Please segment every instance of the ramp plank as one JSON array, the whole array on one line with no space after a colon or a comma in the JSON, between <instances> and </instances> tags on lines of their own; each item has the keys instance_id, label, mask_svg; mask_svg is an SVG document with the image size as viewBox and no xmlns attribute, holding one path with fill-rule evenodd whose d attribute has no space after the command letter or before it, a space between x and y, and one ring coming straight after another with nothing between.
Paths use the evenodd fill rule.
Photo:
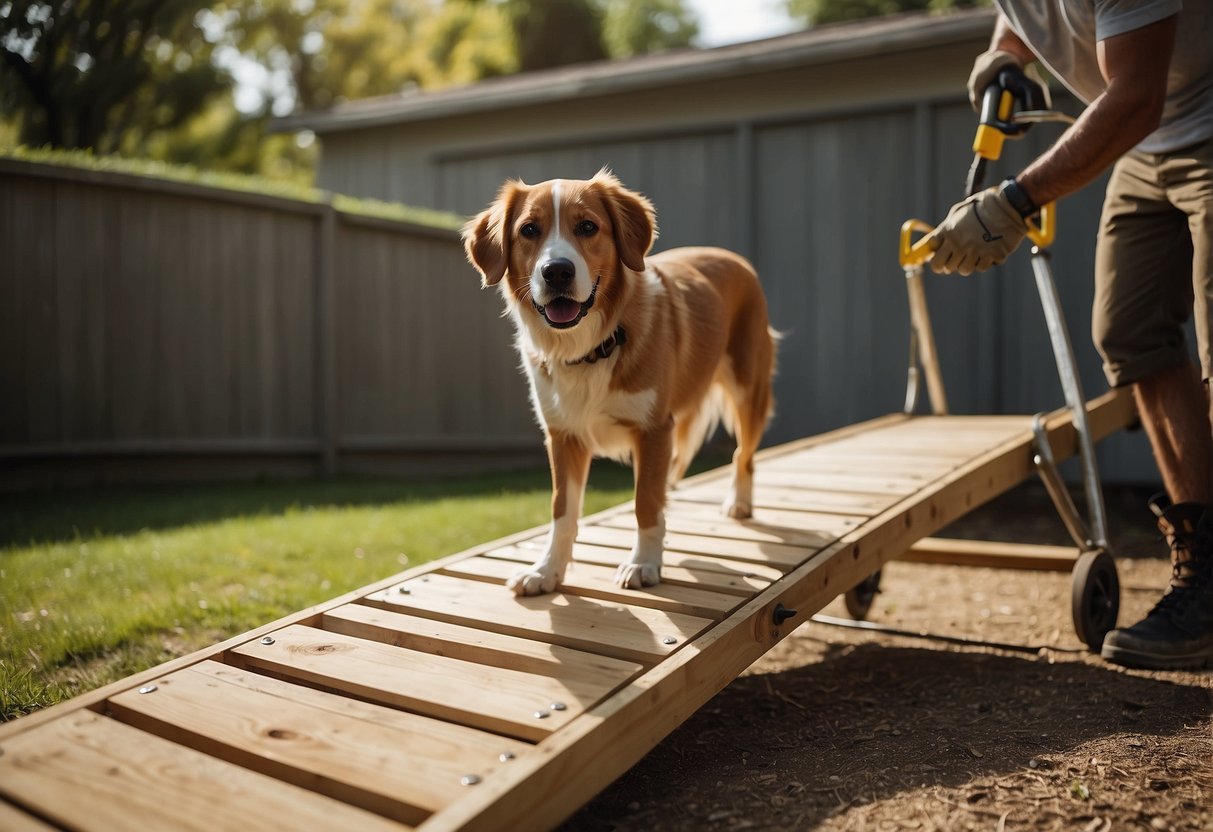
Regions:
<instances>
[{"instance_id":1,"label":"ramp plank","mask_svg":"<svg viewBox=\"0 0 1213 832\"><path fill-rule=\"evenodd\" d=\"M705 589L663 582L656 586L637 590L620 588L615 581L615 568L582 562L571 564L561 585L561 592L571 594L718 620L741 602L737 595L720 593ZM519 563L482 556L459 561L440 570L443 574L488 581L502 585L519 569Z\"/></svg>"},{"instance_id":2,"label":"ramp plank","mask_svg":"<svg viewBox=\"0 0 1213 832\"><path fill-rule=\"evenodd\" d=\"M144 695L133 689L110 699L109 706L122 721L209 754L408 824L418 824L466 791L460 780L465 774L484 776L500 765L499 755L506 751L517 754L527 745L419 716L397 713L363 703L360 709L343 709L313 705L316 698L341 699L334 695L310 690L213 662L206 662L157 680L155 691Z\"/></svg>"},{"instance_id":3,"label":"ramp plank","mask_svg":"<svg viewBox=\"0 0 1213 832\"><path fill-rule=\"evenodd\" d=\"M5 802L0 801L0 828L8 832L56 832L55 828Z\"/></svg>"},{"instance_id":4,"label":"ramp plank","mask_svg":"<svg viewBox=\"0 0 1213 832\"><path fill-rule=\"evenodd\" d=\"M679 503L674 496L668 505L666 516L667 533L679 533L732 540L749 540L758 542L784 544L814 549L826 546L847 530L858 525L863 518L839 515L798 513L796 525L778 525L771 521L769 511L757 510L754 518L738 520L722 516L719 507L700 503ZM630 530L635 535L636 521L632 514L622 513L601 519L593 525L583 525L578 539L584 536L587 542L596 542L586 536L591 530L603 528L620 528Z\"/></svg>"},{"instance_id":5,"label":"ramp plank","mask_svg":"<svg viewBox=\"0 0 1213 832\"><path fill-rule=\"evenodd\" d=\"M58 825L69 828L121 832L137 829L167 829L212 832L217 829L263 830L318 829L401 830L400 824L185 747L86 710L80 710L5 740L0 761L0 792Z\"/></svg>"},{"instance_id":6,"label":"ramp plank","mask_svg":"<svg viewBox=\"0 0 1213 832\"><path fill-rule=\"evenodd\" d=\"M526 740L538 742L604 696L614 686L607 682L588 684L577 681L565 682L533 674L475 664L296 625L275 632L273 645L252 641L231 651L246 665L347 693L375 702ZM550 712L547 718L535 718L536 712L548 712L552 702L563 702L567 709Z\"/></svg>"},{"instance_id":7,"label":"ramp plank","mask_svg":"<svg viewBox=\"0 0 1213 832\"><path fill-rule=\"evenodd\" d=\"M796 531L818 533L831 534L835 528L839 528L836 537L857 527L870 518L867 514L841 511L836 512L832 509L817 510L808 506L795 510L766 507L760 504L754 508L752 517L745 520L732 522L745 527L765 529L780 535L792 534ZM702 518L716 518L721 516L718 503L684 500L681 491L670 495L667 505L667 530L671 521L678 521L685 517Z\"/></svg>"},{"instance_id":8,"label":"ramp plank","mask_svg":"<svg viewBox=\"0 0 1213 832\"><path fill-rule=\"evenodd\" d=\"M406 582L410 594L401 594L398 587L371 594L364 601L383 608L491 630L500 633L539 640L648 665L656 663L712 624L709 619L559 593L530 597L519 597L503 586L431 573ZM676 639L672 644L663 643L666 638Z\"/></svg>"},{"instance_id":9,"label":"ramp plank","mask_svg":"<svg viewBox=\"0 0 1213 832\"><path fill-rule=\"evenodd\" d=\"M718 557L744 563L748 566L768 565L782 572L800 563L820 547L791 546L780 543L770 543L744 539L732 540L725 538L673 533L667 533L665 542L666 552L679 552L690 555ZM578 537L602 546L613 547L622 550L630 550L636 532L620 528L600 526L584 528Z\"/></svg>"},{"instance_id":10,"label":"ramp plank","mask_svg":"<svg viewBox=\"0 0 1213 832\"><path fill-rule=\"evenodd\" d=\"M612 658L530 639L516 637L359 604L347 604L323 614L321 621L325 630L438 655L562 679L604 683L623 684L643 669L642 664Z\"/></svg>"},{"instance_id":11,"label":"ramp plank","mask_svg":"<svg viewBox=\"0 0 1213 832\"><path fill-rule=\"evenodd\" d=\"M874 495L816 489L802 489L770 486L765 488L756 488L754 494L754 506L761 508L834 512L862 515L873 515L881 512L900 500L902 496ZM722 481L678 491L678 501L702 502L720 505L728 489L728 483Z\"/></svg>"},{"instance_id":12,"label":"ramp plank","mask_svg":"<svg viewBox=\"0 0 1213 832\"><path fill-rule=\"evenodd\" d=\"M662 582L695 587L737 595L748 595L764 587L783 574L782 570L770 566L667 549L663 555ZM631 546L592 545L580 542L574 545L574 562L616 567L628 556ZM540 555L546 544L546 536L486 552L485 556L521 563L531 563Z\"/></svg>"},{"instance_id":13,"label":"ramp plank","mask_svg":"<svg viewBox=\"0 0 1213 832\"><path fill-rule=\"evenodd\" d=\"M815 490L826 489L853 493L904 496L913 492L930 479L922 474L892 475L882 471L869 474L852 472L848 473L828 471L779 469L771 470L760 468L755 471L755 490L771 487L782 487Z\"/></svg>"}]
</instances>

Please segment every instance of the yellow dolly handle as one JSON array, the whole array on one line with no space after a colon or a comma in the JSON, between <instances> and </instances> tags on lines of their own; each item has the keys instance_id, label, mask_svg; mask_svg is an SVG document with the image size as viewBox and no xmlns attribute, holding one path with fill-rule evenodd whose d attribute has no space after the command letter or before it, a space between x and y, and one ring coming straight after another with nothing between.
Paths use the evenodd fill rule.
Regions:
<instances>
[{"instance_id":1,"label":"yellow dolly handle","mask_svg":"<svg viewBox=\"0 0 1213 832\"><path fill-rule=\"evenodd\" d=\"M899 260L903 268L920 267L932 257L933 249L927 244L925 235L916 241L912 237L917 232L927 235L935 228L922 220L910 219L901 225L899 252ZM1043 207L1040 212L1039 226L1027 221L1027 237L1038 247L1042 249L1048 248L1054 241L1056 234L1056 220L1055 203L1051 202Z\"/></svg>"}]
</instances>

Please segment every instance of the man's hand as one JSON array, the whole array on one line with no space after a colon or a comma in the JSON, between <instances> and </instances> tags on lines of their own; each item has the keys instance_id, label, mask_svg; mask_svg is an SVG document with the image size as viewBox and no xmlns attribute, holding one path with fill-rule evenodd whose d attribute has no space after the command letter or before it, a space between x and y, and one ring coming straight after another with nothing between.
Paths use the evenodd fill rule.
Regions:
<instances>
[{"instance_id":1,"label":"man's hand","mask_svg":"<svg viewBox=\"0 0 1213 832\"><path fill-rule=\"evenodd\" d=\"M1021 63L1016 56L1007 51L996 49L992 49L979 55L975 61L968 82L968 92L971 105L974 111L979 111L985 90L996 81L1000 71L1007 66L1022 67Z\"/></svg>"},{"instance_id":2,"label":"man's hand","mask_svg":"<svg viewBox=\"0 0 1213 832\"><path fill-rule=\"evenodd\" d=\"M1020 57L1011 52L1000 49L991 49L977 56L968 81L968 92L971 105L974 111L980 111L985 90L996 81L1001 70L1009 66L1020 68L1028 79L1039 86L1044 95L1045 109L1049 109L1052 105L1048 86L1035 63L1024 64Z\"/></svg>"},{"instance_id":3,"label":"man's hand","mask_svg":"<svg viewBox=\"0 0 1213 832\"><path fill-rule=\"evenodd\" d=\"M966 276L1002 263L1018 246L1028 231L1026 222L1012 206L999 188L989 188L953 206L944 221L924 239L934 251L931 261L931 269L937 273L959 273Z\"/></svg>"}]
</instances>

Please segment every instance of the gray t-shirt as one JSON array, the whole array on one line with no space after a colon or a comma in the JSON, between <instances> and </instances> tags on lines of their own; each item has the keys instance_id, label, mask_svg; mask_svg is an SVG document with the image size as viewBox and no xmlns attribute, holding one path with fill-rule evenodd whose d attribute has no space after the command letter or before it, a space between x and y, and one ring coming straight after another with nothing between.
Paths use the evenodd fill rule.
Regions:
<instances>
[{"instance_id":1,"label":"gray t-shirt","mask_svg":"<svg viewBox=\"0 0 1213 832\"><path fill-rule=\"evenodd\" d=\"M1051 73L1087 104L1106 91L1106 83L1097 64L1096 42L1134 30L1179 13L1176 39L1168 77L1167 95L1160 127L1137 146L1140 151L1158 153L1176 150L1213 138L1213 0L1020 0L994 0L1013 29Z\"/></svg>"}]
</instances>

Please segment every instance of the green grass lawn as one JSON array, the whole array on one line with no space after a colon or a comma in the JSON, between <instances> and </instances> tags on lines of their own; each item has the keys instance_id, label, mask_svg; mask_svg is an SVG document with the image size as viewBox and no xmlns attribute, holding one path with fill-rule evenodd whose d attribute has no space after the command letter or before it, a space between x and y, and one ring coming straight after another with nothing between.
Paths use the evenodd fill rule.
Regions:
<instances>
[{"instance_id":1,"label":"green grass lawn","mask_svg":"<svg viewBox=\"0 0 1213 832\"><path fill-rule=\"evenodd\" d=\"M59 491L3 498L0 502L0 721L14 718L439 557L545 522L550 509L550 480L545 469L527 472L427 482L363 479ZM631 470L596 462L586 500L587 514L631 499Z\"/></svg>"}]
</instances>

